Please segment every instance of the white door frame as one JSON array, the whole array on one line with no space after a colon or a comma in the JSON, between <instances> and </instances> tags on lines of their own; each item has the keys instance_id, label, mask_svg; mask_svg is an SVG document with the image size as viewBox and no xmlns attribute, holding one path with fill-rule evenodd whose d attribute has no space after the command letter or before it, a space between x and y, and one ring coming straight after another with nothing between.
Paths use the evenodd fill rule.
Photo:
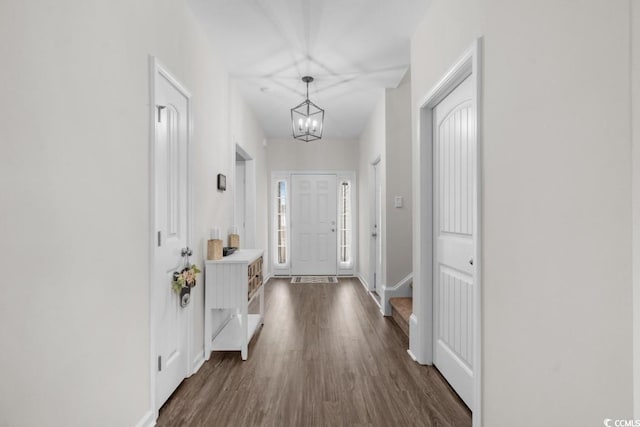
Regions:
<instances>
[{"instance_id":1,"label":"white door frame","mask_svg":"<svg viewBox=\"0 0 640 427\"><path fill-rule=\"evenodd\" d=\"M418 117L417 135L413 142L413 171L414 205L413 226L415 238L413 242L414 296L413 314L410 319L410 346L409 353L413 359L422 364L433 364L433 267L432 263L434 246L433 235L433 125L432 109L465 79L470 78L473 84L473 97L472 102L476 115L476 182L474 192L475 207L474 224L475 237L474 252L474 305L473 309L474 333L473 365L474 369L473 400L473 427L481 427L482 411L481 385L482 363L481 357L482 305L482 264L481 193L482 159L481 128L481 95L480 54L481 40L477 38L472 45L423 99L417 106Z\"/></svg>"},{"instance_id":2,"label":"white door frame","mask_svg":"<svg viewBox=\"0 0 640 427\"><path fill-rule=\"evenodd\" d=\"M355 171L333 170L279 170L271 172L269 196L270 211L269 216L269 237L268 242L271 253L270 262L272 274L276 276L291 276L291 234L287 232L287 247L289 250L286 264L280 266L276 264L275 259L277 252L275 245L276 204L275 200L276 182L285 180L289 197L287 221L287 230L291 230L291 177L294 174L298 174L325 175L329 174L336 175L338 184L341 180L349 180L352 184L351 198L352 218L352 231L351 235L352 247L352 262L350 266L342 265L337 259L337 276L354 276L358 270L358 262L357 264L359 250L358 239L358 223L359 225L357 197L358 190L357 175ZM336 216L338 213L339 200L337 203Z\"/></svg>"},{"instance_id":3,"label":"white door frame","mask_svg":"<svg viewBox=\"0 0 640 427\"><path fill-rule=\"evenodd\" d=\"M242 147L236 142L233 154L233 177L234 192L233 217L234 225L237 220L236 203L237 191L235 190L237 183L235 182L236 174L236 156L243 157L245 164L245 228L244 226L245 235L240 243L243 248L256 248L256 182L255 161L251 155Z\"/></svg>"},{"instance_id":4,"label":"white door frame","mask_svg":"<svg viewBox=\"0 0 640 427\"><path fill-rule=\"evenodd\" d=\"M155 150L156 130L155 121L157 117L156 99L157 81L160 76L170 82L187 100L187 121L188 125L187 138L187 246L192 248L193 225L192 192L192 150L191 146L193 125L191 93L180 83L156 57L149 56L149 88L150 96L149 113L149 201L150 223L149 236L149 323L150 327L149 334L150 379L149 383L150 391L150 406L154 419L157 419L159 409L156 405L156 377L157 363L155 331L156 323L154 284L155 280L155 249L157 240L156 236L155 209L156 198L155 193ZM193 373L195 366L190 366L192 362L193 320L195 299L193 297L191 302L185 309L187 313L186 361L185 378Z\"/></svg>"}]
</instances>

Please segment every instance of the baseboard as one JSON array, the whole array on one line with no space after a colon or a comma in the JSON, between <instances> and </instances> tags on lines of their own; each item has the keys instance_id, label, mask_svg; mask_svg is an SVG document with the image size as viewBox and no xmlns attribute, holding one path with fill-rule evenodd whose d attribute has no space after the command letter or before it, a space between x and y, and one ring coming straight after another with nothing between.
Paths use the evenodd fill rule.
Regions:
<instances>
[{"instance_id":1,"label":"baseboard","mask_svg":"<svg viewBox=\"0 0 640 427\"><path fill-rule=\"evenodd\" d=\"M263 283L266 284L267 284L270 279L274 277L273 273L271 273L267 274L267 275L263 277Z\"/></svg>"},{"instance_id":2,"label":"baseboard","mask_svg":"<svg viewBox=\"0 0 640 427\"><path fill-rule=\"evenodd\" d=\"M367 282L363 275L361 273L357 273L354 277L358 279L364 288L367 293L378 307L379 307L381 313L384 317L384 311L383 313L382 307L379 301L378 301L370 290Z\"/></svg>"},{"instance_id":3,"label":"baseboard","mask_svg":"<svg viewBox=\"0 0 640 427\"><path fill-rule=\"evenodd\" d=\"M411 351L410 349L407 349L407 352L411 358L414 362L417 362L417 358L415 356Z\"/></svg>"},{"instance_id":4,"label":"baseboard","mask_svg":"<svg viewBox=\"0 0 640 427\"><path fill-rule=\"evenodd\" d=\"M149 410L141 419L135 426L136 427L152 427L156 425L156 420L153 411Z\"/></svg>"},{"instance_id":5,"label":"baseboard","mask_svg":"<svg viewBox=\"0 0 640 427\"><path fill-rule=\"evenodd\" d=\"M198 353L198 354L192 363L192 371L191 375L192 375L196 374L203 365L205 363L204 350L203 350Z\"/></svg>"},{"instance_id":6,"label":"baseboard","mask_svg":"<svg viewBox=\"0 0 640 427\"><path fill-rule=\"evenodd\" d=\"M409 320L409 347L410 347L408 351L413 360L422 365L432 365L432 360L426 360L421 347L421 338L418 334L418 324L417 316L413 313L412 313Z\"/></svg>"},{"instance_id":7,"label":"baseboard","mask_svg":"<svg viewBox=\"0 0 640 427\"><path fill-rule=\"evenodd\" d=\"M380 310L383 316L388 317L392 316L392 309L389 301L389 297L386 291L386 287L382 287L380 294L381 303L380 306Z\"/></svg>"},{"instance_id":8,"label":"baseboard","mask_svg":"<svg viewBox=\"0 0 640 427\"><path fill-rule=\"evenodd\" d=\"M368 292L368 294L377 306L378 306L379 310L384 317L384 313L382 312L382 308L379 301L376 298L373 294L372 292Z\"/></svg>"},{"instance_id":9,"label":"baseboard","mask_svg":"<svg viewBox=\"0 0 640 427\"><path fill-rule=\"evenodd\" d=\"M357 273L355 276L361 283L368 293L369 292L370 292L369 284L361 273Z\"/></svg>"}]
</instances>

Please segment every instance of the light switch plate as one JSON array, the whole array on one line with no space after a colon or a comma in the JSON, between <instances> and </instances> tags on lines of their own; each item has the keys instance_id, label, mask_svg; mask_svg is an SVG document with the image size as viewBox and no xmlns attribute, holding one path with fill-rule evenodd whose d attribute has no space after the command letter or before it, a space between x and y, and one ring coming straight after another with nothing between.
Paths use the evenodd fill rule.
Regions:
<instances>
[{"instance_id":1,"label":"light switch plate","mask_svg":"<svg viewBox=\"0 0 640 427\"><path fill-rule=\"evenodd\" d=\"M402 208L403 206L403 197L401 196L395 196L395 208Z\"/></svg>"}]
</instances>

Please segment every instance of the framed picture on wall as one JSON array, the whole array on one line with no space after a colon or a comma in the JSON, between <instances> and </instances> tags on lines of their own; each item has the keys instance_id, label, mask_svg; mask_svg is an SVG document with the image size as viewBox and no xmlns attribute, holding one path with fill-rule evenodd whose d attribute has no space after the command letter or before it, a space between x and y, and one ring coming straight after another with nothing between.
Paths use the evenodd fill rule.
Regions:
<instances>
[{"instance_id":1,"label":"framed picture on wall","mask_svg":"<svg viewBox=\"0 0 640 427\"><path fill-rule=\"evenodd\" d=\"M222 174L218 174L217 177L217 186L218 190L223 191L227 190L226 189L226 176Z\"/></svg>"}]
</instances>

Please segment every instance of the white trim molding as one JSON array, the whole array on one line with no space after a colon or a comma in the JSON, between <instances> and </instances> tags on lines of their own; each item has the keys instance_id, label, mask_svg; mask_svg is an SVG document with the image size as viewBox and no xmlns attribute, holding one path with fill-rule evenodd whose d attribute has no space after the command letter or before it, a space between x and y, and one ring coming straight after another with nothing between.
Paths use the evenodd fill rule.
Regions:
<instances>
[{"instance_id":1,"label":"white trim molding","mask_svg":"<svg viewBox=\"0 0 640 427\"><path fill-rule=\"evenodd\" d=\"M366 279L362 273L357 273L354 277L358 279L367 293L379 308L382 315L383 314L384 315L380 301L373 295L375 291L371 290L370 286L366 280ZM348 277L350 276L346 276L344 277ZM378 296L380 296L379 293Z\"/></svg>"},{"instance_id":2,"label":"white trim molding","mask_svg":"<svg viewBox=\"0 0 640 427\"><path fill-rule=\"evenodd\" d=\"M370 292L370 288L368 283L366 279L362 273L357 273L355 277L358 279L363 286L367 292Z\"/></svg>"},{"instance_id":3,"label":"white trim molding","mask_svg":"<svg viewBox=\"0 0 640 427\"><path fill-rule=\"evenodd\" d=\"M413 304L413 313L410 319L410 346L409 353L419 364L433 364L433 358L433 243L432 216L433 202L433 187L432 114L433 108L458 86L464 79L470 78L473 85L473 97L472 104L476 114L476 133L477 141L475 203L474 227L475 233L474 254L475 278L473 309L474 333L473 358L473 403L471 408L473 415L473 427L480 427L482 419L482 397L481 393L482 369L481 335L482 327L481 303L482 299L482 256L481 251L482 243L481 224L482 152L481 69L481 39L477 39L471 46L417 105L417 126L412 145L413 187L414 204L413 209L413 267L414 271Z\"/></svg>"},{"instance_id":4,"label":"white trim molding","mask_svg":"<svg viewBox=\"0 0 640 427\"><path fill-rule=\"evenodd\" d=\"M418 339L415 336L418 330L417 325L417 320L416 315L412 313L409 320L409 333L410 331L409 337L410 341ZM410 347L407 351L407 352L414 361L418 362L417 358L411 350L411 348Z\"/></svg>"},{"instance_id":5,"label":"white trim molding","mask_svg":"<svg viewBox=\"0 0 640 427\"><path fill-rule=\"evenodd\" d=\"M135 427L154 427L156 424L156 417L154 416L154 412L150 410L146 413L144 415L135 425Z\"/></svg>"},{"instance_id":6,"label":"white trim molding","mask_svg":"<svg viewBox=\"0 0 640 427\"><path fill-rule=\"evenodd\" d=\"M205 359L204 350L202 352L198 352L196 356L193 360L191 366L192 367L190 376L196 374L203 365L205 363Z\"/></svg>"}]
</instances>

